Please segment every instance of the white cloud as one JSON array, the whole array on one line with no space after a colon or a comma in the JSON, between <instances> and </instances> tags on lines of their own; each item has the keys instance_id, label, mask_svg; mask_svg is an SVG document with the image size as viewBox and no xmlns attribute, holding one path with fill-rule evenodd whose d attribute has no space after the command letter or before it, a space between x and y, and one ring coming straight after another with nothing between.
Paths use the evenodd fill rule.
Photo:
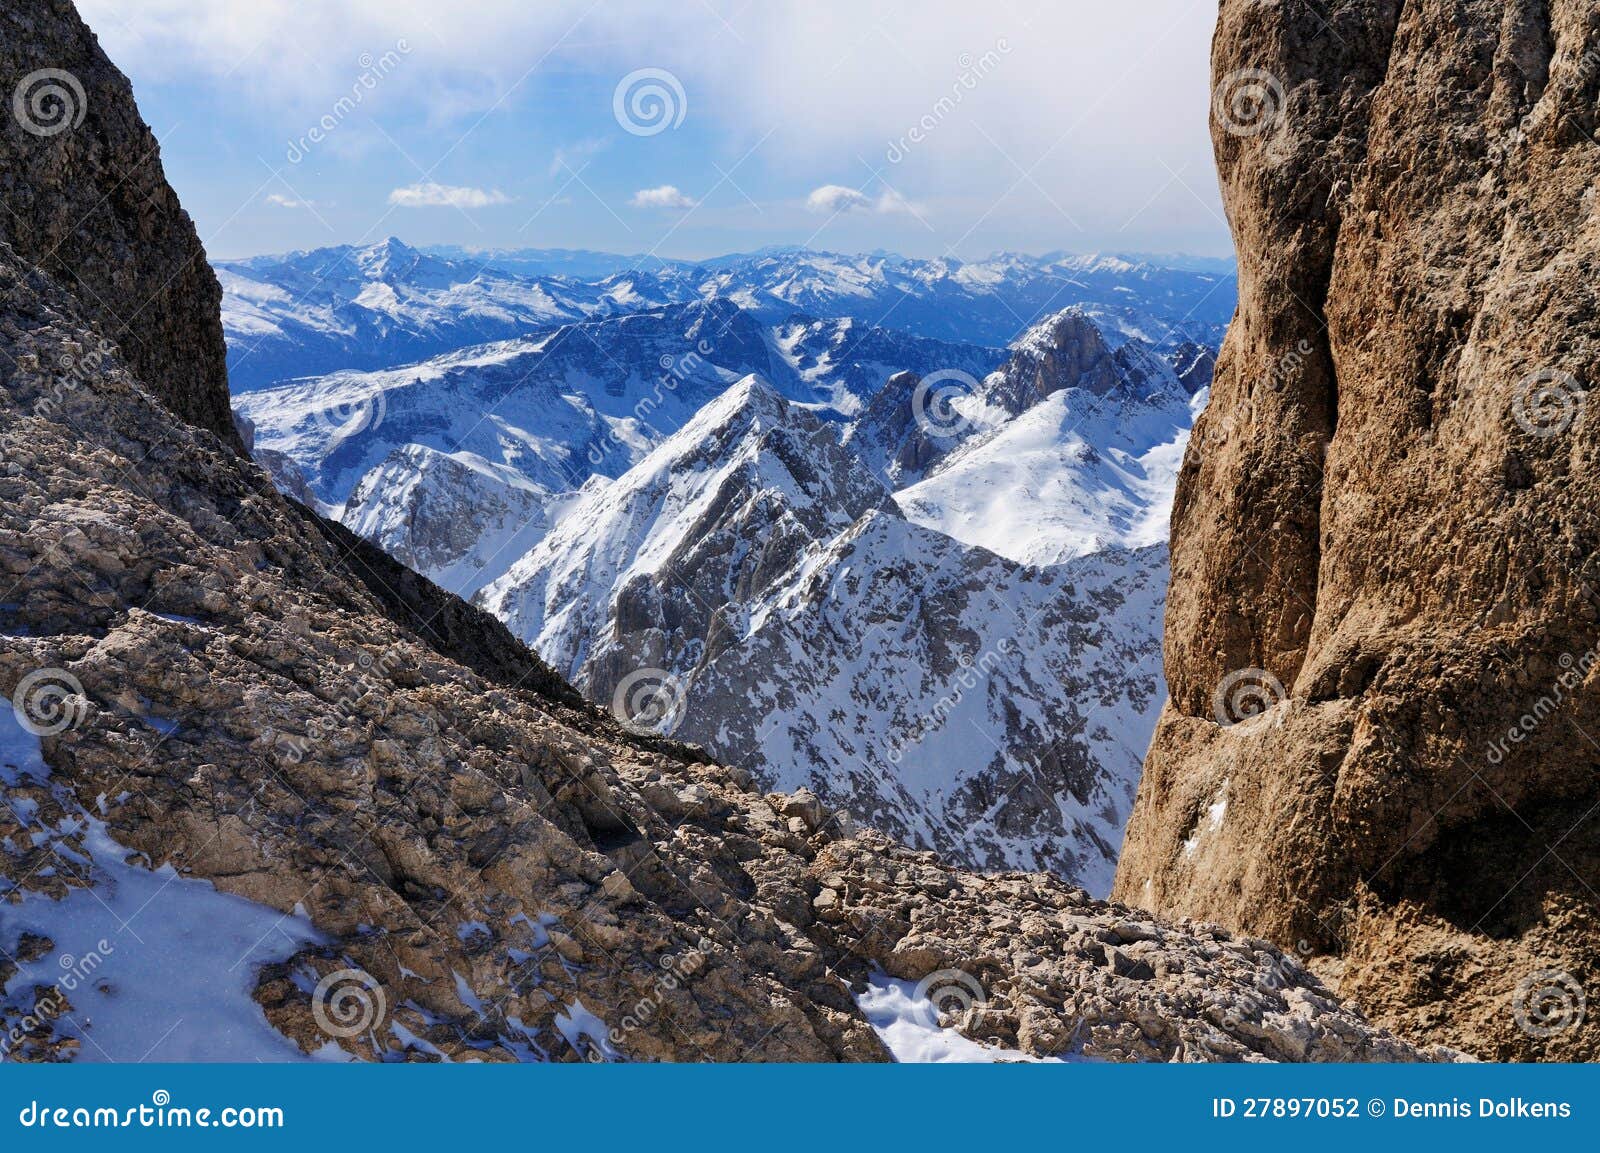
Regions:
<instances>
[{"instance_id":1,"label":"white cloud","mask_svg":"<svg viewBox=\"0 0 1600 1153\"><path fill-rule=\"evenodd\" d=\"M284 208L310 208L314 202L296 197L277 193L268 193L264 199L267 203Z\"/></svg>"},{"instance_id":2,"label":"white cloud","mask_svg":"<svg viewBox=\"0 0 1600 1153\"><path fill-rule=\"evenodd\" d=\"M857 190L842 186L829 184L813 190L807 197L806 206L812 212L835 214L861 211L884 214L899 212L914 213L913 206L898 193L888 189L874 199Z\"/></svg>"},{"instance_id":3,"label":"white cloud","mask_svg":"<svg viewBox=\"0 0 1600 1153\"><path fill-rule=\"evenodd\" d=\"M680 191L676 186L669 184L637 191L629 202L632 206L642 208L688 209L696 206L697 201Z\"/></svg>"},{"instance_id":4,"label":"white cloud","mask_svg":"<svg viewBox=\"0 0 1600 1153\"><path fill-rule=\"evenodd\" d=\"M475 142L533 106L553 132L527 167L543 170L562 126L580 141L554 170L582 167L583 136L617 137L605 163L621 168L642 154L608 125L616 80L643 66L669 70L690 94L685 130L703 133L711 157L760 199L829 180L858 185L880 170L913 202L938 208L931 246L1150 249L1228 245L1209 138L1212 96L1208 49L1217 7L1199 0L1157 0L1102 6L1035 0L976 5L967 0L811 0L807 3L661 5L658 0L483 0L447 9L435 0L329 0L316 6L316 34L308 37L304 2L286 0L219 5L213 0L76 0L112 58L140 84L212 85L220 101L273 121L284 139L295 139L357 81L362 53L380 55L404 39L412 50L361 106L399 133L407 115L425 123L398 137L411 150L413 134L434 132L414 153L439 156L472 127ZM836 223L872 242L893 222L925 232L915 221L856 210Z\"/></svg>"},{"instance_id":5,"label":"white cloud","mask_svg":"<svg viewBox=\"0 0 1600 1153\"><path fill-rule=\"evenodd\" d=\"M822 186L811 192L807 199L807 208L813 212L833 213L866 209L871 207L871 200L858 191L845 187L831 184Z\"/></svg>"},{"instance_id":6,"label":"white cloud","mask_svg":"<svg viewBox=\"0 0 1600 1153\"><path fill-rule=\"evenodd\" d=\"M510 203L512 199L497 190L486 190L470 187L449 186L431 182L425 182L394 189L388 199L390 204L402 207L434 207L479 208Z\"/></svg>"}]
</instances>

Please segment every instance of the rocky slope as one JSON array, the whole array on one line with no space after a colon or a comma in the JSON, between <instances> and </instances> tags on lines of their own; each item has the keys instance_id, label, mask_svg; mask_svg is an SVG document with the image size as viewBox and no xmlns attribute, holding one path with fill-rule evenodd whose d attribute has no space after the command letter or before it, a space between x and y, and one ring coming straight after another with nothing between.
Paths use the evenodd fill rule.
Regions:
<instances>
[{"instance_id":1,"label":"rocky slope","mask_svg":"<svg viewBox=\"0 0 1600 1153\"><path fill-rule=\"evenodd\" d=\"M1600 12L1582 0L1484 0L1266 5L1225 0L1214 47L1216 156L1240 256L1241 304L1216 367L1214 398L1193 436L1177 490L1166 648L1171 699L1149 757L1115 892L1160 912L1216 918L1285 944L1303 941L1341 990L1392 1026L1500 1058L1600 1058L1600 1026L1593 1011L1600 952L1600 698L1595 691L1600 500L1594 466L1600 432L1588 391L1600 372L1600 147L1595 138L1600 71Z\"/></svg>"},{"instance_id":2,"label":"rocky slope","mask_svg":"<svg viewBox=\"0 0 1600 1153\"><path fill-rule=\"evenodd\" d=\"M852 995L877 971L918 981L966 1033L1032 1054L1139 1059L1415 1059L1424 1055L1334 1002L1291 956L1204 925L1152 921L1040 876L974 877L871 835L848 839L814 797L754 794L739 775L679 747L632 735L586 706L491 620L407 571L353 534L284 499L217 434L180 421L115 350L69 382L60 364L106 336L70 289L0 243L0 682L14 704L0 726L0 873L0 1010L9 1059L183 1055L389 1059L882 1059L889 1055ZM54 8L19 24L30 51L85 34L69 10ZM189 223L174 211L150 220L170 246L195 244ZM216 315L202 319L203 348L221 333ZM136 296L103 302L130 313Z\"/></svg>"}]
</instances>

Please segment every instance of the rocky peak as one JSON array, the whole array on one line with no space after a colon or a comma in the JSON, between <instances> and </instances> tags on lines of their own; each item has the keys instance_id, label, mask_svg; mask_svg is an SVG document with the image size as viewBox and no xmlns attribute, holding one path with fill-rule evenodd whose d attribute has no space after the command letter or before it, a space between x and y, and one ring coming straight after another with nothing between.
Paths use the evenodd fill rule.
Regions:
<instances>
[{"instance_id":1,"label":"rocky peak","mask_svg":"<svg viewBox=\"0 0 1600 1153\"><path fill-rule=\"evenodd\" d=\"M74 284L98 336L84 354L97 357L100 341L115 345L124 361L181 420L207 429L236 451L243 451L229 411L225 347L219 312L221 291L191 223L164 178L158 144L136 110L128 81L109 61L68 0L39 0L0 8L0 90L15 98L0 118L0 193L8 210L0 214L0 236L23 261L36 264L60 282ZM67 365L66 380L77 374Z\"/></svg>"},{"instance_id":2,"label":"rocky peak","mask_svg":"<svg viewBox=\"0 0 1600 1153\"><path fill-rule=\"evenodd\" d=\"M1192 396L1211 386L1215 369L1216 355L1210 347L1187 340L1170 354L1169 363L1188 394Z\"/></svg>"},{"instance_id":3,"label":"rocky peak","mask_svg":"<svg viewBox=\"0 0 1600 1153\"><path fill-rule=\"evenodd\" d=\"M1001 371L1001 378L986 389L987 396L1015 415L1055 392L1068 388L1080 388L1095 396L1105 396L1116 388L1123 378L1111 349L1095 322L1079 308L1067 308L1034 326L1012 346L1012 356Z\"/></svg>"}]
</instances>

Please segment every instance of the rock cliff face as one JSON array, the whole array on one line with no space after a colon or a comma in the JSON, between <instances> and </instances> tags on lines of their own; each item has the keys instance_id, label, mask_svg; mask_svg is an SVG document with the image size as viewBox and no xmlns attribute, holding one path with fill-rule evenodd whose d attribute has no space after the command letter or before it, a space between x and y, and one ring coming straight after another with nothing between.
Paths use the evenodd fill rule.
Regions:
<instances>
[{"instance_id":1,"label":"rock cliff face","mask_svg":"<svg viewBox=\"0 0 1600 1153\"><path fill-rule=\"evenodd\" d=\"M68 0L33 0L0 8L0 77L5 80L0 130L0 236L23 262L40 267L72 293L101 338L113 342L131 371L187 422L210 430L237 452L241 447L231 420L226 385L225 346L220 317L221 290L200 242L162 172L157 141L136 110L128 81L109 61ZM79 355L98 358L96 344Z\"/></svg>"},{"instance_id":2,"label":"rock cliff face","mask_svg":"<svg viewBox=\"0 0 1600 1153\"><path fill-rule=\"evenodd\" d=\"M1212 399L1189 444L1174 510L1165 664L1172 697L1150 751L1115 895L1163 913L1207 917L1310 950L1343 992L1393 1027L1496 1058L1596 1059L1600 1043L1592 1001L1600 985L1600 700L1595 691L1600 528L1600 419L1587 390L1600 379L1599 12L1589 0L1224 0L1213 52L1215 153L1240 259L1240 308L1217 363Z\"/></svg>"},{"instance_id":3,"label":"rock cliff face","mask_svg":"<svg viewBox=\"0 0 1600 1153\"><path fill-rule=\"evenodd\" d=\"M1294 957L1208 925L1156 922L1041 876L965 874L870 834L852 838L812 795L758 795L743 776L676 745L631 734L586 704L495 622L275 492L266 473L161 404L202 415L226 402L209 343L182 340L87 358L117 321L145 306L148 262L199 247L177 210L145 218L150 240L88 253L109 292L95 292L58 258L28 260L0 241L0 689L13 704L0 712L0 1027L10 1059L204 1054L265 1029L269 1054L386 1059L882 1059L889 1055L855 999L873 972L918 981L968 1035L1029 1054L1144 1059L1415 1059L1428 1056L1340 1006ZM103 119L128 129L78 187L62 188L63 169L31 160L4 168L13 205L103 196L138 164L144 129L98 56L80 56ZM86 35L68 8L51 4L7 19L1 86ZM66 990L92 951L103 969ZM244 947L218 953L225 919ZM145 914L155 900L177 902L174 916Z\"/></svg>"}]
</instances>

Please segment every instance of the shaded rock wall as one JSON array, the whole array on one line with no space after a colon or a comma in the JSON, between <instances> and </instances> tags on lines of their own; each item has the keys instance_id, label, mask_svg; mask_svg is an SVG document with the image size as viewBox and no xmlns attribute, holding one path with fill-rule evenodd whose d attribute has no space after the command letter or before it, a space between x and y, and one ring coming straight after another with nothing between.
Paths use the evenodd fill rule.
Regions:
<instances>
[{"instance_id":1,"label":"shaded rock wall","mask_svg":"<svg viewBox=\"0 0 1600 1153\"><path fill-rule=\"evenodd\" d=\"M164 178L157 141L138 114L127 79L111 64L68 0L30 0L0 7L0 185L0 235L21 258L70 288L101 337L116 344L129 367L169 409L186 421L211 431L237 451L242 449L231 421L220 312L221 291L190 220ZM93 341L83 352L92 357L99 345Z\"/></svg>"}]
</instances>

